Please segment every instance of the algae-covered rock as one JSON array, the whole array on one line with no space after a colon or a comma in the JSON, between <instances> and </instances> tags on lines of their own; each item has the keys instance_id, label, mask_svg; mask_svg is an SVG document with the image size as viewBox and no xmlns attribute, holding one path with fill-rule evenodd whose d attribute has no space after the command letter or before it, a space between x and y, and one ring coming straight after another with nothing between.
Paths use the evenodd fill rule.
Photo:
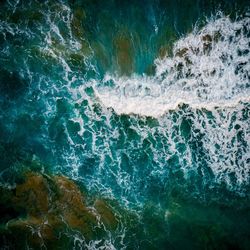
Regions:
<instances>
[{"instance_id":1,"label":"algae-covered rock","mask_svg":"<svg viewBox=\"0 0 250 250\"><path fill-rule=\"evenodd\" d=\"M48 211L49 201L48 192L48 188L46 180L40 175L35 175L31 173L30 172L27 176L25 183L16 186L16 193L14 199L13 198L14 203L15 203L24 208L25 208L28 214L34 216L38 216L43 213L45 213Z\"/></svg>"},{"instance_id":2,"label":"algae-covered rock","mask_svg":"<svg viewBox=\"0 0 250 250\"><path fill-rule=\"evenodd\" d=\"M66 235L75 230L80 233L86 242L96 239L101 236L105 238L106 229L113 231L117 228L118 222L114 212L106 201L99 198L89 197L80 190L76 183L63 176L51 176L32 172L28 172L25 177L22 183L16 185L15 189L1 188L0 192L1 196L0 209L2 217L1 221L2 225L0 235L1 240L19 242L14 246L22 249L20 241L25 242L31 247L52 246L54 241L59 241L63 239L62 235ZM91 200L94 206L89 205L86 199Z\"/></svg>"},{"instance_id":3,"label":"algae-covered rock","mask_svg":"<svg viewBox=\"0 0 250 250\"><path fill-rule=\"evenodd\" d=\"M133 67L133 49L131 40L130 40L129 36L122 34L120 34L116 36L114 40L114 46L116 54L116 58L118 65L120 68L120 73L123 74L128 75L132 73Z\"/></svg>"},{"instance_id":4,"label":"algae-covered rock","mask_svg":"<svg viewBox=\"0 0 250 250\"><path fill-rule=\"evenodd\" d=\"M103 222L105 226L106 226L110 229L114 229L113 230L117 227L118 223L117 219L109 206L104 200L98 199L95 202L94 207L95 207Z\"/></svg>"}]
</instances>

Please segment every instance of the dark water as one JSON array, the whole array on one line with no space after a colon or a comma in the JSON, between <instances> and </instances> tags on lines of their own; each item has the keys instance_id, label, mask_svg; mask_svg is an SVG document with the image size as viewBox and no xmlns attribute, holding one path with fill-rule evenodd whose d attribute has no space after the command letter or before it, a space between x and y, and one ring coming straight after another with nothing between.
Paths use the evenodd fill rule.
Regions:
<instances>
[{"instance_id":1,"label":"dark water","mask_svg":"<svg viewBox=\"0 0 250 250\"><path fill-rule=\"evenodd\" d=\"M73 1L9 1L0 2L0 171L0 213L0 249L250 249L250 243L250 81L249 62L250 32L249 1L208 1L204 0L170 1L95 1L91 0Z\"/></svg>"}]
</instances>

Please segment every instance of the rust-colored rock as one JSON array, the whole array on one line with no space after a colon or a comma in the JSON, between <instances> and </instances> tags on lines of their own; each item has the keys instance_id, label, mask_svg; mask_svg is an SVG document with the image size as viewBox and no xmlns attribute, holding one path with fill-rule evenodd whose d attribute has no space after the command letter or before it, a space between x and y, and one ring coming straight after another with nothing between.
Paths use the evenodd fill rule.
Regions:
<instances>
[{"instance_id":1,"label":"rust-colored rock","mask_svg":"<svg viewBox=\"0 0 250 250\"><path fill-rule=\"evenodd\" d=\"M108 204L103 200L99 199L97 199L94 205L102 220L105 225L111 229L115 229L117 227L118 223L118 221Z\"/></svg>"},{"instance_id":2,"label":"rust-colored rock","mask_svg":"<svg viewBox=\"0 0 250 250\"><path fill-rule=\"evenodd\" d=\"M39 216L43 213L46 213L48 210L49 203L48 190L48 186L46 181L41 175L31 174L33 173L28 173L26 178L26 182L17 186L16 189L16 195L14 198L14 202L21 206L26 208L28 213L29 214L33 216Z\"/></svg>"},{"instance_id":3,"label":"rust-colored rock","mask_svg":"<svg viewBox=\"0 0 250 250\"><path fill-rule=\"evenodd\" d=\"M125 35L121 34L123 35L118 35L114 40L114 46L116 53L116 57L118 65L120 68L120 73L123 74L128 75L132 73L133 67L133 51L132 44L129 37Z\"/></svg>"},{"instance_id":4,"label":"rust-colored rock","mask_svg":"<svg viewBox=\"0 0 250 250\"><path fill-rule=\"evenodd\" d=\"M94 239L105 233L105 229L99 225L103 225L111 231L117 229L118 221L107 202L97 198L94 203L94 207L88 206L86 202L86 196L81 192L79 188L74 182L63 176L49 176L30 172L26 174L24 182L17 185L15 190L6 190L8 196L5 200L10 204L7 205L25 212L21 215L10 219L6 225L6 231L14 233L20 230L31 246L36 247L43 245L44 243L51 244L58 238L60 234L66 230L76 230L82 234L87 241ZM3 189L0 193L4 193Z\"/></svg>"}]
</instances>

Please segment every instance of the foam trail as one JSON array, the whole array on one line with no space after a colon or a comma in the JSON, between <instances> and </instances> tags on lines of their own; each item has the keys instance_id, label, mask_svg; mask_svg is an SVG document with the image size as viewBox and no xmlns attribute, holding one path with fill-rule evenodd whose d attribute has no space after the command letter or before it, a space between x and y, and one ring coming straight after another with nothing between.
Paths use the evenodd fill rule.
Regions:
<instances>
[{"instance_id":1,"label":"foam trail","mask_svg":"<svg viewBox=\"0 0 250 250\"><path fill-rule=\"evenodd\" d=\"M249 77L250 68L249 59L249 50L250 18L246 17L240 20L232 21L227 17L225 17L220 14L220 18L210 20L205 27L200 30L195 29L192 33L176 42L173 49L173 57L167 57L155 60L156 72L155 76L151 77L134 75L128 78L115 76L107 74L101 86L96 84L95 91L96 95L104 106L113 108L116 113L121 114L138 114L144 116L149 116L158 117L163 115L166 111L174 109L181 103L186 103L195 108L203 108L210 109L217 106L222 107L226 107L235 106L238 102L243 101L248 102L250 98Z\"/></svg>"}]
</instances>

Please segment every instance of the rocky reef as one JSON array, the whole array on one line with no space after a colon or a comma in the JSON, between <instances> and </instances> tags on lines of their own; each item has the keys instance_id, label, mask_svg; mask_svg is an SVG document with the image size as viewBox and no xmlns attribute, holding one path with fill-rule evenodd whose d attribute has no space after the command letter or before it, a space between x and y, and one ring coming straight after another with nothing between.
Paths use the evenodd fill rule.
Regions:
<instances>
[{"instance_id":1,"label":"rocky reef","mask_svg":"<svg viewBox=\"0 0 250 250\"><path fill-rule=\"evenodd\" d=\"M34 248L39 248L43 246L53 249L69 243L69 235L76 234L81 235L83 241L87 242L96 239L101 238L105 239L105 234L115 232L119 222L119 218L109 204L104 199L92 197L82 192L76 183L63 176L52 176L45 174L29 172L24 175L23 180L12 189L1 187L0 191L1 195L0 203L1 215L1 241L15 249L20 249L25 248L25 245Z\"/></svg>"}]
</instances>

